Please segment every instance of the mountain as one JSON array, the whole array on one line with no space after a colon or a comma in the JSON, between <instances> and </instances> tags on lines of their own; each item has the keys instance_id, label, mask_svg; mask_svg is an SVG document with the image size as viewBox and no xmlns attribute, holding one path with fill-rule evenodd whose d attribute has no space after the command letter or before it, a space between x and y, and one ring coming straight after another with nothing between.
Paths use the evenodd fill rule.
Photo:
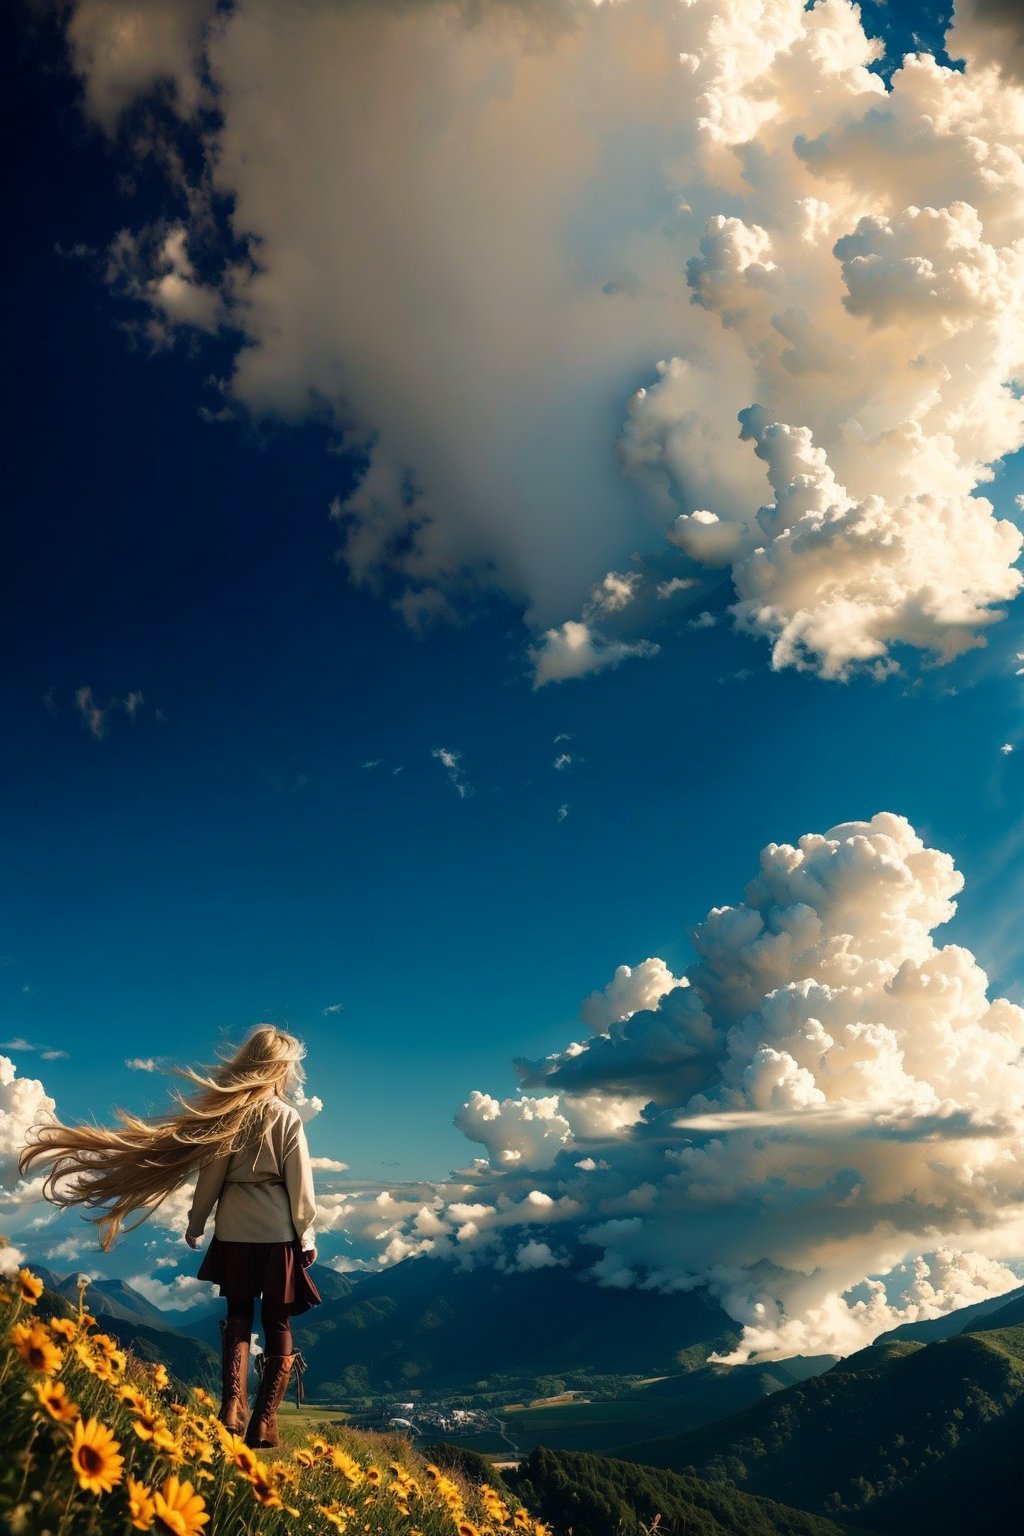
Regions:
<instances>
[{"instance_id":1,"label":"mountain","mask_svg":"<svg viewBox=\"0 0 1024 1536\"><path fill-rule=\"evenodd\" d=\"M580 1278L580 1270L555 1268L509 1275L489 1269L458 1270L438 1260L418 1257L361 1280L350 1295L300 1316L295 1323L295 1339L310 1365L306 1377L308 1395L325 1399L369 1393L403 1393L420 1388L434 1394L557 1377L634 1374L646 1377L679 1370L679 1353L698 1343L705 1353L736 1340L736 1326L704 1291L673 1295L601 1288Z\"/></svg>"},{"instance_id":2,"label":"mountain","mask_svg":"<svg viewBox=\"0 0 1024 1536\"><path fill-rule=\"evenodd\" d=\"M707 1482L691 1474L680 1475L609 1458L537 1448L515 1473L506 1474L518 1499L549 1526L581 1536L646 1536L657 1516L664 1531L684 1531L687 1536L841 1536L841 1528L828 1519L741 1492L727 1484Z\"/></svg>"},{"instance_id":3,"label":"mountain","mask_svg":"<svg viewBox=\"0 0 1024 1536\"><path fill-rule=\"evenodd\" d=\"M129 1322L143 1323L152 1328L173 1327L172 1314L163 1312L122 1279L91 1279L86 1292L86 1306L90 1313ZM78 1286L79 1272L75 1271L62 1278L46 1266L29 1261L27 1267L42 1280L47 1290L64 1298L73 1308L77 1308L79 1293Z\"/></svg>"},{"instance_id":4,"label":"mountain","mask_svg":"<svg viewBox=\"0 0 1024 1536\"><path fill-rule=\"evenodd\" d=\"M197 1314L194 1310L185 1313L171 1312L162 1314L181 1333L204 1342L216 1349L220 1349L220 1323L225 1315L224 1300L218 1296L216 1288L210 1287L210 1307ZM350 1295L354 1287L352 1279L324 1265L314 1264L310 1270L311 1277L325 1303L339 1301ZM258 1306L255 1326L259 1327Z\"/></svg>"},{"instance_id":5,"label":"mountain","mask_svg":"<svg viewBox=\"0 0 1024 1536\"><path fill-rule=\"evenodd\" d=\"M123 1321L142 1323L157 1330L171 1326L167 1315L122 1279L104 1279L91 1281L86 1292L86 1306L90 1312ZM75 1273L63 1280L57 1290L68 1299L77 1305L78 1292L77 1283L78 1277Z\"/></svg>"},{"instance_id":6,"label":"mountain","mask_svg":"<svg viewBox=\"0 0 1024 1536\"><path fill-rule=\"evenodd\" d=\"M984 1513L988 1529L1009 1529L1016 1521L1020 1482L1016 1459L1010 1452L1014 1431L1024 1427L1024 1326L1001 1329L983 1328L926 1345L910 1340L893 1340L861 1352L814 1379L783 1390L739 1414L710 1427L632 1446L620 1454L631 1460L733 1482L744 1490L904 1536L949 1536L962 1531L965 1506L974 1520ZM1011 1511L1014 1518L1003 1528L990 1523Z\"/></svg>"},{"instance_id":7,"label":"mountain","mask_svg":"<svg viewBox=\"0 0 1024 1536\"><path fill-rule=\"evenodd\" d=\"M835 1362L835 1357L795 1358L787 1361L739 1367L705 1363L707 1348L697 1347L683 1352L683 1371L651 1381L620 1381L613 1392L586 1392L570 1401L563 1399L508 1411L508 1434L521 1449L537 1446L614 1455L622 1445L709 1424L734 1414L774 1392L828 1370Z\"/></svg>"},{"instance_id":8,"label":"mountain","mask_svg":"<svg viewBox=\"0 0 1024 1536\"><path fill-rule=\"evenodd\" d=\"M1000 1299L1007 1303L997 1310L989 1311L983 1319L971 1327L971 1332L985 1332L1013 1327L1024 1324L1024 1287L1020 1291L1008 1293L1013 1299L1008 1301L1005 1297Z\"/></svg>"},{"instance_id":9,"label":"mountain","mask_svg":"<svg viewBox=\"0 0 1024 1536\"><path fill-rule=\"evenodd\" d=\"M1024 1321L1024 1286L928 1320L904 1324L878 1337L874 1342L878 1344L901 1339L908 1339L926 1343L954 1336L964 1331L973 1330L981 1320L1003 1310L1008 1306L1017 1305L1018 1315L1006 1321Z\"/></svg>"}]
</instances>

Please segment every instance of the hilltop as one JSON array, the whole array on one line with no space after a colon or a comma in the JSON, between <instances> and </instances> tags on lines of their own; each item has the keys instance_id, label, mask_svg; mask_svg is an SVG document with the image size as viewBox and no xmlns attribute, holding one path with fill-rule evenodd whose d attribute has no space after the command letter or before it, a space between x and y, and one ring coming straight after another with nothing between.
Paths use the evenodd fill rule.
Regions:
<instances>
[{"instance_id":1,"label":"hilltop","mask_svg":"<svg viewBox=\"0 0 1024 1536\"><path fill-rule=\"evenodd\" d=\"M626 1459L732 1482L743 1489L821 1513L856 1518L858 1523L907 1534L955 1532L967 1511L992 1517L1018 1508L1019 1480L1015 1458L1007 1453L1024 1415L1024 1326L998 1329L984 1327L927 1345L911 1340L890 1340L850 1357L815 1379L787 1388L737 1415L709 1427L631 1446L621 1453Z\"/></svg>"}]
</instances>

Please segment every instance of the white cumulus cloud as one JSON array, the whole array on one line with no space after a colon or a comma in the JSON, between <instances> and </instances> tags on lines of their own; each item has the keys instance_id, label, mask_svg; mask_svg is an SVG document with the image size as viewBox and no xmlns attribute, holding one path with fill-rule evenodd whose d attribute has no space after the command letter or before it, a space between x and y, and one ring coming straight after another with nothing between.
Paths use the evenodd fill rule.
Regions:
<instances>
[{"instance_id":1,"label":"white cumulus cloud","mask_svg":"<svg viewBox=\"0 0 1024 1536\"><path fill-rule=\"evenodd\" d=\"M953 916L963 881L948 854L927 846L905 819L885 813L765 848L741 901L713 908L693 932L694 962L680 979L651 959L594 996L598 1032L538 1062L518 1063L527 1093L503 1100L475 1091L455 1121L488 1155L456 1185L436 1191L424 1222L422 1200L386 1228L388 1257L428 1254L454 1261L514 1265L523 1244L547 1241L539 1229L556 1222L561 1251L579 1241L598 1251L592 1283L673 1290L709 1286L743 1330L742 1342L729 1360L854 1350L898 1322L934 1316L1018 1283L1006 1261L1024 1256L1024 1009L989 993L987 978L970 951L932 935Z\"/></svg>"},{"instance_id":2,"label":"white cumulus cloud","mask_svg":"<svg viewBox=\"0 0 1024 1536\"><path fill-rule=\"evenodd\" d=\"M533 633L537 683L582 676L638 653L649 618L626 564L672 542L689 558L728 569L737 588L737 622L770 642L776 666L800 665L837 679L862 666L883 674L910 648L944 661L977 644L1019 587L1020 534L978 491L1024 439L1024 303L1021 30L1013 0L961 0L949 47L967 60L961 71L912 54L886 83L869 67L880 52L850 0L732 0L477 5L310 1L297 12L263 0L225 10L209 0L77 0L67 30L90 116L114 133L124 109L158 88L170 102L145 135L146 153L166 170L166 206L150 225L121 233L111 246L109 280L159 340L227 327L241 339L223 390L228 408L291 421L329 415L362 475L333 506L351 578L381 586L411 624L456 613L496 587L520 604ZM176 137L181 122L202 126L206 163L190 177ZM739 439L738 417L755 406L761 426ZM96 734L106 706L79 706ZM603 638L596 619L614 618L617 633Z\"/></svg>"},{"instance_id":3,"label":"white cumulus cloud","mask_svg":"<svg viewBox=\"0 0 1024 1536\"><path fill-rule=\"evenodd\" d=\"M7 1190L13 1189L18 1182L17 1165L19 1157L31 1128L53 1117L56 1103L47 1093L42 1083L38 1079L19 1077L15 1066L9 1057L0 1054L0 1186Z\"/></svg>"}]
</instances>

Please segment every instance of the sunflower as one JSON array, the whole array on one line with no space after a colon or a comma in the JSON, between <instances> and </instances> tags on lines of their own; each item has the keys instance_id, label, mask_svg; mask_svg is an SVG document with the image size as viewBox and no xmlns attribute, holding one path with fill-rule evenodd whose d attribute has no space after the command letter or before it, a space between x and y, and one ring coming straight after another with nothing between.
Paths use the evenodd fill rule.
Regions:
<instances>
[{"instance_id":1,"label":"sunflower","mask_svg":"<svg viewBox=\"0 0 1024 1536\"><path fill-rule=\"evenodd\" d=\"M80 1418L75 1424L70 1452L72 1464L82 1490L97 1494L110 1492L121 1479L124 1459L119 1453L120 1445L107 1427L94 1418L84 1422Z\"/></svg>"},{"instance_id":2,"label":"sunflower","mask_svg":"<svg viewBox=\"0 0 1024 1536\"><path fill-rule=\"evenodd\" d=\"M260 1465L259 1460L255 1453L245 1442L242 1438L225 1431L222 1442L225 1454L238 1470L248 1477L258 1470Z\"/></svg>"},{"instance_id":3,"label":"sunflower","mask_svg":"<svg viewBox=\"0 0 1024 1536\"><path fill-rule=\"evenodd\" d=\"M200 1386L193 1387L193 1395L201 1407L208 1411L214 1411L217 1406L213 1398L205 1389Z\"/></svg>"},{"instance_id":4,"label":"sunflower","mask_svg":"<svg viewBox=\"0 0 1024 1536\"><path fill-rule=\"evenodd\" d=\"M258 1465L248 1477L254 1498L266 1509L278 1509L283 1508L283 1502L277 1489L274 1485L264 1474Z\"/></svg>"},{"instance_id":5,"label":"sunflower","mask_svg":"<svg viewBox=\"0 0 1024 1536\"><path fill-rule=\"evenodd\" d=\"M133 1412L139 1413L151 1411L143 1393L136 1388L126 1383L119 1388L117 1395L120 1401L129 1405Z\"/></svg>"},{"instance_id":6,"label":"sunflower","mask_svg":"<svg viewBox=\"0 0 1024 1536\"><path fill-rule=\"evenodd\" d=\"M467 1520L463 1519L457 1523L457 1530L458 1536L480 1536L479 1529L473 1524Z\"/></svg>"},{"instance_id":7,"label":"sunflower","mask_svg":"<svg viewBox=\"0 0 1024 1536\"><path fill-rule=\"evenodd\" d=\"M143 1484L129 1476L126 1483L130 1523L136 1529L145 1531L151 1529L155 1518L155 1504L149 1489Z\"/></svg>"},{"instance_id":8,"label":"sunflower","mask_svg":"<svg viewBox=\"0 0 1024 1536\"><path fill-rule=\"evenodd\" d=\"M345 1531L348 1523L348 1516L346 1512L338 1507L331 1507L320 1505L319 1509L331 1526L340 1533Z\"/></svg>"},{"instance_id":9,"label":"sunflower","mask_svg":"<svg viewBox=\"0 0 1024 1536\"><path fill-rule=\"evenodd\" d=\"M380 1469L376 1466L372 1464L366 1468L365 1473L366 1480L372 1487L376 1487L380 1485L382 1481L382 1474Z\"/></svg>"},{"instance_id":10,"label":"sunflower","mask_svg":"<svg viewBox=\"0 0 1024 1536\"><path fill-rule=\"evenodd\" d=\"M352 1487L358 1486L364 1479L363 1471L353 1457L339 1447L335 1447L331 1454L331 1460L334 1468L342 1473Z\"/></svg>"},{"instance_id":11,"label":"sunflower","mask_svg":"<svg viewBox=\"0 0 1024 1536\"><path fill-rule=\"evenodd\" d=\"M321 1458L329 1455L331 1448L325 1440L319 1436L314 1436L309 1441L309 1448L314 1455Z\"/></svg>"},{"instance_id":12,"label":"sunflower","mask_svg":"<svg viewBox=\"0 0 1024 1536\"><path fill-rule=\"evenodd\" d=\"M17 1277L21 1300L28 1305L34 1305L39 1299L43 1290L43 1281L25 1268L18 1270Z\"/></svg>"},{"instance_id":13,"label":"sunflower","mask_svg":"<svg viewBox=\"0 0 1024 1536\"><path fill-rule=\"evenodd\" d=\"M165 1424L161 1424L152 1436L152 1443L153 1447L168 1456L171 1461L177 1464L182 1462L184 1458L182 1450L178 1442Z\"/></svg>"},{"instance_id":14,"label":"sunflower","mask_svg":"<svg viewBox=\"0 0 1024 1536\"><path fill-rule=\"evenodd\" d=\"M49 1321L50 1332L69 1341L73 1338L77 1330L76 1325L70 1318L62 1317L55 1317Z\"/></svg>"},{"instance_id":15,"label":"sunflower","mask_svg":"<svg viewBox=\"0 0 1024 1536\"><path fill-rule=\"evenodd\" d=\"M147 1441L152 1440L163 1423L161 1416L157 1413L140 1393L138 1406L132 1404L134 1414L133 1429L140 1440Z\"/></svg>"},{"instance_id":16,"label":"sunflower","mask_svg":"<svg viewBox=\"0 0 1024 1536\"><path fill-rule=\"evenodd\" d=\"M77 1405L69 1399L64 1384L45 1379L32 1385L41 1407L58 1423L68 1423L78 1417L79 1411Z\"/></svg>"},{"instance_id":17,"label":"sunflower","mask_svg":"<svg viewBox=\"0 0 1024 1536\"><path fill-rule=\"evenodd\" d=\"M305 1468L310 1468L314 1466L316 1461L316 1457L312 1451L304 1448L299 1448L294 1451L294 1458L299 1465Z\"/></svg>"},{"instance_id":18,"label":"sunflower","mask_svg":"<svg viewBox=\"0 0 1024 1536\"><path fill-rule=\"evenodd\" d=\"M152 1367L152 1379L155 1390L159 1391L163 1391L168 1389L170 1385L168 1374L165 1365L161 1362L159 1362Z\"/></svg>"},{"instance_id":19,"label":"sunflower","mask_svg":"<svg viewBox=\"0 0 1024 1536\"><path fill-rule=\"evenodd\" d=\"M45 1325L40 1322L15 1324L11 1331L16 1350L29 1369L51 1377L59 1370L63 1362L63 1353L54 1343L51 1335Z\"/></svg>"},{"instance_id":20,"label":"sunflower","mask_svg":"<svg viewBox=\"0 0 1024 1536\"><path fill-rule=\"evenodd\" d=\"M161 1490L152 1494L156 1526L172 1536L195 1536L211 1518L205 1511L205 1500L195 1492L193 1484L188 1481L180 1481L175 1474L166 1479Z\"/></svg>"}]
</instances>

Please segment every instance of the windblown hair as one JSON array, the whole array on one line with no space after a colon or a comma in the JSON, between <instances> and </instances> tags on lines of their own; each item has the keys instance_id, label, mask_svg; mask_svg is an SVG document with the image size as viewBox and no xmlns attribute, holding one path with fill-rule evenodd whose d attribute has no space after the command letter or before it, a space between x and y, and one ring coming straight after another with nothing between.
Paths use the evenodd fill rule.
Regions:
<instances>
[{"instance_id":1,"label":"windblown hair","mask_svg":"<svg viewBox=\"0 0 1024 1536\"><path fill-rule=\"evenodd\" d=\"M268 1102L304 1080L300 1063L306 1051L298 1039L270 1025L259 1025L233 1056L205 1072L186 1067L170 1069L193 1084L194 1093L172 1092L178 1109L146 1119L117 1109L118 1127L68 1126L53 1121L34 1127L18 1162L23 1175L39 1164L52 1164L42 1191L48 1200L61 1207L83 1206L103 1213L89 1218L100 1228L100 1248L108 1252L129 1216L141 1211L136 1227L201 1167L223 1155L237 1151L256 1134Z\"/></svg>"}]
</instances>

